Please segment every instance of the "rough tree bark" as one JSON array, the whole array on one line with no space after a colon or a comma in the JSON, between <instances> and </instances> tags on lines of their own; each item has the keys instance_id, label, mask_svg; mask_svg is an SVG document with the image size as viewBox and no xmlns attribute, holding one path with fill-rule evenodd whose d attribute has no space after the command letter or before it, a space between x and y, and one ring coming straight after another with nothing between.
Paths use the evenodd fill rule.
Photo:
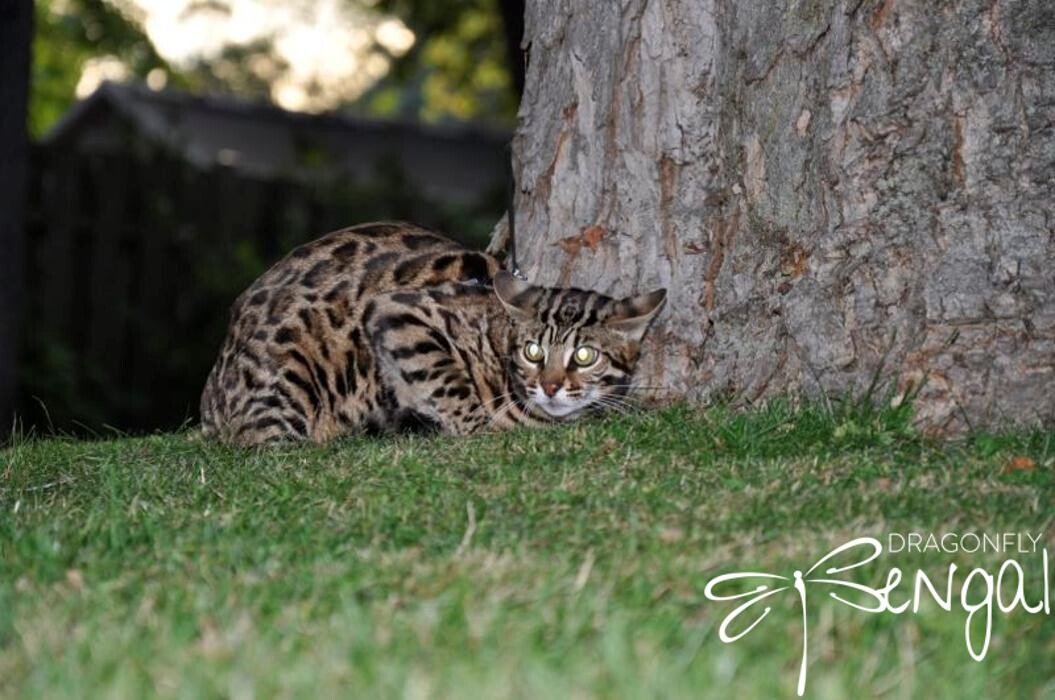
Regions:
<instances>
[{"instance_id":1,"label":"rough tree bark","mask_svg":"<svg viewBox=\"0 0 1055 700\"><path fill-rule=\"evenodd\" d=\"M531 57L514 148L519 264L529 279L622 293L662 285L671 287L669 306L651 337L641 380L699 399L723 395L749 402L782 392L841 395L862 391L879 368L900 387L927 379L918 398L918 418L931 429L958 430L970 425L1053 420L1055 408L1055 6L1050 0L738 0L623 0L604 3L551 0L528 4L524 44Z\"/></svg>"},{"instance_id":2,"label":"rough tree bark","mask_svg":"<svg viewBox=\"0 0 1055 700\"><path fill-rule=\"evenodd\" d=\"M28 93L30 47L32 32L33 4L31 0L0 0L0 439L6 436L12 424L15 396L15 367L18 335L17 328L20 304L20 286L27 149L26 112Z\"/></svg>"}]
</instances>

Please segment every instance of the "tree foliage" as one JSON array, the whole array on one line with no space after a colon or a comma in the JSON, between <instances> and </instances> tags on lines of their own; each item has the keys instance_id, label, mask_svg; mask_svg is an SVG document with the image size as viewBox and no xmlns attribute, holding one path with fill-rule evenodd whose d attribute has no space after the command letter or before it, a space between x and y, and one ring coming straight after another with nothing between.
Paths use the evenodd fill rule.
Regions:
<instances>
[{"instance_id":1,"label":"tree foliage","mask_svg":"<svg viewBox=\"0 0 1055 700\"><path fill-rule=\"evenodd\" d=\"M31 133L38 137L76 101L76 88L88 60L109 57L119 60L133 77L144 77L155 68L171 69L157 52L142 28L141 19L130 4L100 0L36 0L32 71L32 90L29 119Z\"/></svg>"},{"instance_id":2,"label":"tree foliage","mask_svg":"<svg viewBox=\"0 0 1055 700\"><path fill-rule=\"evenodd\" d=\"M456 119L482 121L505 125L513 121L519 100L510 67L500 4L497 0L474 0L439 2L424 0L379 0L378 8L399 18L415 32L417 40L411 51L397 61L392 72L382 81L368 98L367 107L376 112L419 116L427 120Z\"/></svg>"},{"instance_id":3,"label":"tree foliage","mask_svg":"<svg viewBox=\"0 0 1055 700\"><path fill-rule=\"evenodd\" d=\"M515 115L518 98L509 58L500 0L345 0L360 12L398 18L414 32L417 41L402 57L386 53L391 63L390 71L357 100L343 108L370 115L425 119L429 121L472 120L508 126ZM164 70L169 84L199 92L228 93L256 99L272 99L272 87L290 68L276 52L271 37L263 37L244 44L229 44L214 56L200 57L187 65L173 66L160 56L144 29L145 17L132 0L37 0L32 99L30 121L32 133L39 137L75 102L77 86L88 62L103 59L118 62L127 79L145 79L155 68ZM223 0L213 0L206 9L219 11L228 6ZM199 11L202 5L191 5L187 12ZM385 52L381 45L372 50Z\"/></svg>"}]
</instances>

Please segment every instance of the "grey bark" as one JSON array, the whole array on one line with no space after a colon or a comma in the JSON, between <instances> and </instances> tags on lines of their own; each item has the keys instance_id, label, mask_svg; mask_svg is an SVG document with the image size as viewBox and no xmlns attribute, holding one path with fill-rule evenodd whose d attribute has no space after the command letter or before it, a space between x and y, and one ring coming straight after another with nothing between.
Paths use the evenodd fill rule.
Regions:
<instances>
[{"instance_id":1,"label":"grey bark","mask_svg":"<svg viewBox=\"0 0 1055 700\"><path fill-rule=\"evenodd\" d=\"M531 58L514 149L519 264L530 280L621 293L668 285L670 301L648 344L641 380L699 400L725 395L746 403L777 394L860 395L878 370L893 387L920 386L916 415L931 430L958 430L973 425L1051 421L1055 414L1055 4L1048 0L800 0L628 0L600 3L554 0L528 4L525 40Z\"/></svg>"},{"instance_id":2,"label":"grey bark","mask_svg":"<svg viewBox=\"0 0 1055 700\"><path fill-rule=\"evenodd\" d=\"M33 4L31 0L0 0L0 439L6 436L12 424L15 398L15 379L20 301L24 204L26 187L27 145L26 125Z\"/></svg>"}]
</instances>

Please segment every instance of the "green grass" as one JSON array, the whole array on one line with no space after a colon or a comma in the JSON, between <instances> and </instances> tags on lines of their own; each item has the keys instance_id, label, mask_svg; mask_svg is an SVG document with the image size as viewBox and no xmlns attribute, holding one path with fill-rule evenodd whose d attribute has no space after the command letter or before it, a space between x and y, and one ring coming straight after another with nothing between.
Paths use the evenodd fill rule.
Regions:
<instances>
[{"instance_id":1,"label":"green grass","mask_svg":"<svg viewBox=\"0 0 1055 700\"><path fill-rule=\"evenodd\" d=\"M0 452L0 695L7 697L275 696L548 697L586 696L793 697L801 650L801 619L793 594L774 598L772 614L744 639L726 646L716 628L736 604L707 601L702 591L718 573L751 570L788 574L855 536L905 532L1040 532L1051 525L1055 492L1055 432L979 435L960 443L934 443L912 434L904 412L838 411L776 405L744 414L680 407L557 428L470 438L349 439L323 447L284 447L248 453L201 442L192 433L106 440L25 439ZM984 663L971 662L963 643L964 610L926 606L918 615L868 615L811 593L808 697L1055 697L1055 618L1022 613L995 613L993 644ZM948 562L996 569L1004 555L887 555L859 579L877 585L889 567L924 568L941 582ZM1025 557L1029 600L1042 591L1036 558ZM1012 457L1029 457L1035 469L1005 472Z\"/></svg>"}]
</instances>

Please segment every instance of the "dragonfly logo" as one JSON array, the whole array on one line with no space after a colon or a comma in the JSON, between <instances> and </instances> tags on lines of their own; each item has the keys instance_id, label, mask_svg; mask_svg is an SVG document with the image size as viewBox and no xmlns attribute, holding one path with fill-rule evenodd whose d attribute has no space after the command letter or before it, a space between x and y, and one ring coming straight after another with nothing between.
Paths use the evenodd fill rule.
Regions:
<instances>
[{"instance_id":1,"label":"dragonfly logo","mask_svg":"<svg viewBox=\"0 0 1055 700\"><path fill-rule=\"evenodd\" d=\"M889 569L884 586L877 588L833 577L869 565L883 554L882 542L872 537L860 537L841 545L821 558L805 571L796 570L789 576L754 571L723 574L709 581L704 590L705 598L717 602L741 601L722 621L718 631L722 643L732 643L748 635L770 614L774 597L782 594L795 595L802 614L802 652L796 693L802 697L806 688L808 653L808 603L814 591L825 592L830 599L864 612L902 614L911 608L913 613L918 612L924 589L944 611L952 611L957 565L949 564L945 597L922 570L914 574L911 598L900 604L892 603L891 597L905 577L899 568ZM1005 560L995 576L980 568L972 569L963 581L959 598L960 605L966 613L965 638L968 652L975 661L981 661L987 653L991 636L994 604L1002 612L1009 612L1020 606L1028 613L1050 615L1051 573L1046 549L1041 551L1043 570L1043 594L1034 605L1027 602L1024 571L1015 559ZM983 622L980 645L972 636L972 623L977 617ZM1004 589L1012 589L1009 597Z\"/></svg>"}]
</instances>

